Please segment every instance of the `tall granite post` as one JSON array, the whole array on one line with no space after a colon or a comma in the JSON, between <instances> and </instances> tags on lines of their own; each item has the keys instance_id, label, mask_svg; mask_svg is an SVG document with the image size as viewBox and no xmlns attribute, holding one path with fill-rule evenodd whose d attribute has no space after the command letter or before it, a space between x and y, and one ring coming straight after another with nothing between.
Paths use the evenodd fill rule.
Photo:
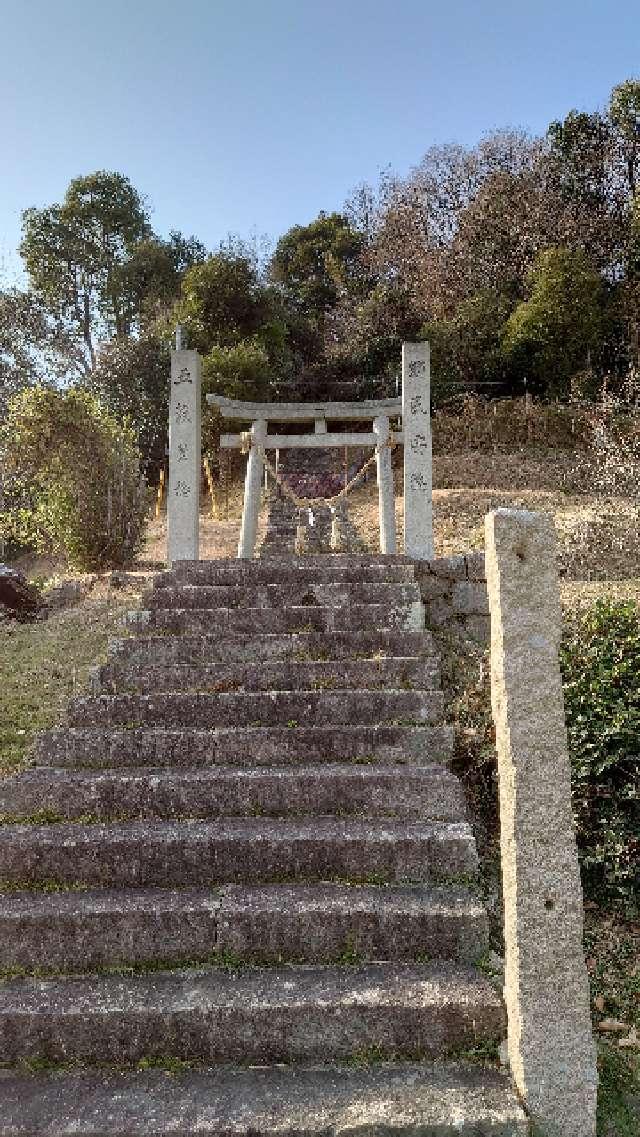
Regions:
<instances>
[{"instance_id":1,"label":"tall granite post","mask_svg":"<svg viewBox=\"0 0 640 1137\"><path fill-rule=\"evenodd\" d=\"M430 351L428 342L415 343L404 343L402 349L402 406L404 441L404 549L406 555L422 560L432 559L434 555L432 509L432 453L430 399Z\"/></svg>"},{"instance_id":2,"label":"tall granite post","mask_svg":"<svg viewBox=\"0 0 640 1137\"><path fill-rule=\"evenodd\" d=\"M396 550L395 509L395 501L391 450L389 446L390 431L389 420L388 416L379 416L374 421L373 428L377 438L376 460L379 504L379 516L380 550L382 554L394 554Z\"/></svg>"},{"instance_id":3,"label":"tall granite post","mask_svg":"<svg viewBox=\"0 0 640 1137\"><path fill-rule=\"evenodd\" d=\"M537 1129L544 1137L595 1137L597 1080L595 1050L591 1032L589 988L582 947L583 916L581 887L571 808L570 773L558 652L561 628L561 616L555 559L555 537L552 519L542 514L500 509L486 517L486 568L491 617L492 700L498 755L505 934L505 998L508 1015L508 1055L514 1079Z\"/></svg>"},{"instance_id":4,"label":"tall granite post","mask_svg":"<svg viewBox=\"0 0 640 1137\"><path fill-rule=\"evenodd\" d=\"M262 451L267 431L267 424L265 420L255 420L251 430L250 448L248 456L245 480L243 511L237 558L249 559L253 557L257 534L262 487L262 477L264 465Z\"/></svg>"},{"instance_id":5,"label":"tall granite post","mask_svg":"<svg viewBox=\"0 0 640 1137\"><path fill-rule=\"evenodd\" d=\"M167 558L169 565L181 559L199 559L199 514L201 451L201 365L198 353L193 350L180 349L171 352L171 377L169 435L169 481L167 505Z\"/></svg>"}]
</instances>

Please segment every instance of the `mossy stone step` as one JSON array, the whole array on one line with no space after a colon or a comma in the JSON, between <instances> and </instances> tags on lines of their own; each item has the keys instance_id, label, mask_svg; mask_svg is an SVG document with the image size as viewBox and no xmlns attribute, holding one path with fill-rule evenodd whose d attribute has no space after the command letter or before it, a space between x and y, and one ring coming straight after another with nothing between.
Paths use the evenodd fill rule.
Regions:
<instances>
[{"instance_id":1,"label":"mossy stone step","mask_svg":"<svg viewBox=\"0 0 640 1137\"><path fill-rule=\"evenodd\" d=\"M144 634L156 630L169 634L275 634L314 631L318 632L351 631L366 628L380 630L421 630L424 626L424 614L422 601L408 605L354 603L342 606L302 605L278 608L251 607L247 608L159 608L134 610L127 615L126 624L133 631Z\"/></svg>"},{"instance_id":2,"label":"mossy stone step","mask_svg":"<svg viewBox=\"0 0 640 1137\"><path fill-rule=\"evenodd\" d=\"M47 886L53 881L68 886L158 887L207 886L222 883L254 883L287 880L309 881L335 879L427 882L473 875L477 870L477 855L471 830L466 822L426 822L320 817L291 820L259 817L238 819L127 822L107 824L0 825L0 879L8 885Z\"/></svg>"},{"instance_id":3,"label":"mossy stone step","mask_svg":"<svg viewBox=\"0 0 640 1137\"><path fill-rule=\"evenodd\" d=\"M358 1133L359 1137L381 1137L382 1133L402 1137L527 1137L529 1124L506 1075L490 1068L450 1062L434 1064L408 1064L358 1068L329 1064L315 1067L225 1068L176 1072L170 1078L162 1069L123 1073L96 1071L31 1076L7 1075L0 1081L4 1137L155 1137L282 1137L286 1134L302 1137L326 1137Z\"/></svg>"},{"instance_id":4,"label":"mossy stone step","mask_svg":"<svg viewBox=\"0 0 640 1137\"><path fill-rule=\"evenodd\" d=\"M352 815L429 820L461 820L464 816L464 798L459 780L440 765L402 766L327 763L323 765L256 767L106 769L82 771L40 767L0 780L0 821L50 815L61 820L90 816L96 820L154 818L241 816Z\"/></svg>"},{"instance_id":5,"label":"mossy stone step","mask_svg":"<svg viewBox=\"0 0 640 1137\"><path fill-rule=\"evenodd\" d=\"M333 607L353 604L401 606L420 602L420 592L417 583L328 583L287 581L281 584L258 584L253 582L246 585L221 586L217 585L198 586L190 584L181 584L170 587L155 586L144 593L142 600L144 606L149 608L238 609L275 608L309 606L326 606Z\"/></svg>"},{"instance_id":6,"label":"mossy stone step","mask_svg":"<svg viewBox=\"0 0 640 1137\"><path fill-rule=\"evenodd\" d=\"M67 977L59 979L12 979L0 987L0 1063L30 1061L61 1063L70 1058L86 1063L135 1063L146 1057L160 1059L167 1055L186 1061L255 1063L324 1062L372 1050L384 1056L426 1057L500 1040L504 1033L504 1012L500 998L481 972L455 964L376 963L350 967L309 965L278 968L199 969L128 976Z\"/></svg>"},{"instance_id":7,"label":"mossy stone step","mask_svg":"<svg viewBox=\"0 0 640 1137\"><path fill-rule=\"evenodd\" d=\"M433 689L439 687L440 675L438 664L430 658L385 658L368 660L290 661L233 664L223 663L196 666L176 664L141 668L113 662L96 670L92 678L92 690L94 694L181 692L218 692L238 690L250 691L336 689Z\"/></svg>"},{"instance_id":8,"label":"mossy stone step","mask_svg":"<svg viewBox=\"0 0 640 1137\"><path fill-rule=\"evenodd\" d=\"M325 884L321 885L224 886L216 889L107 889L82 892L32 893L0 895L0 968L84 972L117 967L186 965L218 959L223 967L235 962L276 963L284 961L353 963L359 960L412 960L416 957L474 962L487 950L488 922L482 905L464 889L415 886L359 886Z\"/></svg>"},{"instance_id":9,"label":"mossy stone step","mask_svg":"<svg viewBox=\"0 0 640 1137\"><path fill-rule=\"evenodd\" d=\"M394 722L431 724L443 716L443 696L441 691L384 690L380 691L349 689L345 691L329 689L321 691L288 690L264 692L178 693L168 692L149 695L110 695L76 698L68 705L67 718L70 726L151 726L204 728L256 726L341 725Z\"/></svg>"},{"instance_id":10,"label":"mossy stone step","mask_svg":"<svg viewBox=\"0 0 640 1137\"><path fill-rule=\"evenodd\" d=\"M364 628L357 632L317 632L225 634L221 629L216 633L161 635L148 635L142 630L135 636L111 641L109 652L111 660L138 666L142 670L150 666L205 663L211 665L218 663L233 664L271 662L323 661L381 659L388 656L435 659L435 649L430 633L422 631L368 630Z\"/></svg>"},{"instance_id":11,"label":"mossy stone step","mask_svg":"<svg viewBox=\"0 0 640 1137\"><path fill-rule=\"evenodd\" d=\"M58 767L123 768L143 766L186 768L223 766L296 765L343 763L368 764L420 764L451 761L453 733L450 725L442 723L428 726L362 725L239 727L204 729L119 728L113 726L76 728L67 726L46 732L36 741L35 760L39 764Z\"/></svg>"}]
</instances>

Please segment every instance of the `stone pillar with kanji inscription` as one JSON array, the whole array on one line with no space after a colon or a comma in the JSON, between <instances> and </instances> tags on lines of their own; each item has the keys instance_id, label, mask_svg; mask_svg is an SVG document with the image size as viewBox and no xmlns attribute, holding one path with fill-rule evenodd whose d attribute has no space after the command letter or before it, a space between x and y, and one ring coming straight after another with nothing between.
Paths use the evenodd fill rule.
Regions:
<instances>
[{"instance_id":1,"label":"stone pillar with kanji inscription","mask_svg":"<svg viewBox=\"0 0 640 1137\"><path fill-rule=\"evenodd\" d=\"M169 435L169 482L167 502L167 560L170 567L175 561L199 559L199 511L201 452L201 365L198 353L193 350L176 350L171 352L171 377Z\"/></svg>"},{"instance_id":2,"label":"stone pillar with kanji inscription","mask_svg":"<svg viewBox=\"0 0 640 1137\"><path fill-rule=\"evenodd\" d=\"M428 342L415 343L404 343L402 349L402 406L404 441L404 550L406 555L422 560L432 559L434 555L432 509L432 454L430 396L430 351Z\"/></svg>"}]
</instances>

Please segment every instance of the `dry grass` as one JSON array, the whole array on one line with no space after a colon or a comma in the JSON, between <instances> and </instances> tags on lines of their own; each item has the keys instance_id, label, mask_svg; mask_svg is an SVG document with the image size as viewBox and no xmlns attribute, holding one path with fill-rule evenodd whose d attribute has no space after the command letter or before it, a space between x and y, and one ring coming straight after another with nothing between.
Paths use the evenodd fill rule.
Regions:
<instances>
[{"instance_id":1,"label":"dry grass","mask_svg":"<svg viewBox=\"0 0 640 1137\"><path fill-rule=\"evenodd\" d=\"M433 493L435 550L438 557L484 547L484 518L491 510L502 507L542 511L553 515L557 533L559 570L564 581L585 582L587 597L610 593L615 580L615 595L637 595L640 588L640 531L637 505L627 498L572 492L564 488L568 466L565 456L547 458L541 485L536 481L538 462L524 460L524 468L531 480L528 485L519 485L517 477L509 478L505 472L522 465L519 455L503 456L509 461L495 463L497 486L491 479L481 485L481 478L490 477L495 457L476 452L448 460L447 476L453 477L454 461L461 467L459 486L435 488ZM353 491L349 499L350 516L370 550L379 550L377 489L373 481ZM404 512L402 493L402 474L399 468L396 472L396 524L398 548L402 547ZM437 458L434 462L434 484L439 485ZM578 597L580 587L566 590L567 596Z\"/></svg>"},{"instance_id":2,"label":"dry grass","mask_svg":"<svg viewBox=\"0 0 640 1137\"><path fill-rule=\"evenodd\" d=\"M26 623L4 620L0 623L2 650L0 661L0 775L14 772L23 762L35 735L60 721L68 699L86 689L90 667L105 658L108 639L123 634L122 621L125 611L139 604L140 592L148 577L141 573L125 590L110 587L110 576L92 577L86 582L91 591L77 605L51 614L46 618Z\"/></svg>"}]
</instances>

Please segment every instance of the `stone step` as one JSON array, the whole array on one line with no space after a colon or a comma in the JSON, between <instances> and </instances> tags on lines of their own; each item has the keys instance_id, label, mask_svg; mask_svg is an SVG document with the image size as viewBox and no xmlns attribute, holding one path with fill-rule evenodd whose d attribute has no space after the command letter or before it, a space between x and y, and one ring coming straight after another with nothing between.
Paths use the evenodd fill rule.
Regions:
<instances>
[{"instance_id":1,"label":"stone step","mask_svg":"<svg viewBox=\"0 0 640 1137\"><path fill-rule=\"evenodd\" d=\"M257 1063L327 1061L346 1058L374 1049L385 1056L433 1056L502 1038L505 1029L501 999L481 973L455 965L384 963L351 967L294 966L262 969L247 968L231 973L221 968L165 972L125 977L109 976L11 980L0 987L0 1063L31 1061L58 1063L73 1060L88 1063L128 1063L170 1057L188 1061Z\"/></svg>"},{"instance_id":2,"label":"stone step","mask_svg":"<svg viewBox=\"0 0 640 1137\"><path fill-rule=\"evenodd\" d=\"M38 767L0 780L0 820L29 819L43 812L63 820L86 816L103 821L122 819L235 816L253 815L278 816L352 814L457 821L465 817L464 796L458 778L439 765L417 766L349 765L339 764L242 768L233 767L83 771Z\"/></svg>"},{"instance_id":3,"label":"stone step","mask_svg":"<svg viewBox=\"0 0 640 1137\"><path fill-rule=\"evenodd\" d=\"M294 582L288 581L281 584L259 584L251 581L245 585L222 586L218 585L196 586L188 583L172 587L153 587L144 593L142 599L143 607L159 609L244 609L316 606L331 607L355 604L368 605L372 604L399 607L410 605L420 601L420 592L417 583L338 583Z\"/></svg>"},{"instance_id":4,"label":"stone step","mask_svg":"<svg viewBox=\"0 0 640 1137\"><path fill-rule=\"evenodd\" d=\"M95 669L92 678L92 690L94 694L182 692L265 691L341 689L433 689L439 687L440 675L437 663L433 659L397 658L386 657L372 660L283 661L246 664L223 663L195 666L175 664L161 667L128 666L114 663Z\"/></svg>"},{"instance_id":5,"label":"stone step","mask_svg":"<svg viewBox=\"0 0 640 1137\"><path fill-rule=\"evenodd\" d=\"M277 634L310 631L324 632L351 631L366 628L382 631L396 629L419 631L424 628L424 612L422 602L416 600L415 604L395 606L387 604L353 604L341 607L335 606L303 605L284 608L202 608L138 609L128 613L125 622L130 629L138 634L156 630L166 634L209 634L234 635Z\"/></svg>"},{"instance_id":6,"label":"stone step","mask_svg":"<svg viewBox=\"0 0 640 1137\"><path fill-rule=\"evenodd\" d=\"M369 631L363 629L359 632L304 632L285 634L206 635L146 636L141 635L110 641L110 658L145 667L224 663L228 665L242 663L313 661L397 657L423 657L435 662L435 648L431 635L424 631Z\"/></svg>"},{"instance_id":7,"label":"stone step","mask_svg":"<svg viewBox=\"0 0 640 1137\"><path fill-rule=\"evenodd\" d=\"M286 1066L189 1070L169 1078L164 1070L126 1073L93 1072L27 1076L7 1073L0 1082L3 1107L3 1137L281 1137L324 1137L357 1132L358 1137L380 1137L385 1134L401 1137L527 1137L529 1124L505 1073L469 1064L387 1064L362 1068L326 1065L310 1068Z\"/></svg>"},{"instance_id":8,"label":"stone step","mask_svg":"<svg viewBox=\"0 0 640 1137\"><path fill-rule=\"evenodd\" d=\"M207 961L215 952L227 966L230 959L259 963L382 960L446 959L474 963L488 948L488 920L482 905L462 889L428 889L421 886L355 886L329 884L308 886L273 885L253 888L230 886L207 891L162 889L6 895L0 897L0 968L82 971L146 964L172 965Z\"/></svg>"},{"instance_id":9,"label":"stone step","mask_svg":"<svg viewBox=\"0 0 640 1137\"><path fill-rule=\"evenodd\" d=\"M364 573L382 573L386 571L391 573L400 568L413 572L415 560L403 554L384 555L380 554L329 554L296 556L287 553L258 560L239 560L235 558L208 560L185 560L173 562L172 570L182 581L195 571L210 572L214 574L249 574L267 572L272 574L273 580L283 573L322 571L328 573L330 579L336 579L341 571L361 574L359 579L365 579Z\"/></svg>"},{"instance_id":10,"label":"stone step","mask_svg":"<svg viewBox=\"0 0 640 1137\"><path fill-rule=\"evenodd\" d=\"M152 821L135 821L113 824L4 825L0 827L0 879L5 887L64 886L146 887L211 886L221 883L266 883L338 879L356 882L427 882L471 876L477 871L477 854L470 826L465 822L428 822L327 818L279 819L261 817L240 819Z\"/></svg>"},{"instance_id":11,"label":"stone step","mask_svg":"<svg viewBox=\"0 0 640 1137\"><path fill-rule=\"evenodd\" d=\"M375 564L365 568L350 564L337 567L323 559L322 563L309 563L310 557L296 561L292 558L278 562L266 557L256 561L207 561L159 573L154 582L158 588L174 587L187 584L197 586L246 586L315 584L393 584L414 583L414 569L412 564L400 565Z\"/></svg>"},{"instance_id":12,"label":"stone step","mask_svg":"<svg viewBox=\"0 0 640 1137\"><path fill-rule=\"evenodd\" d=\"M443 693L437 690L427 691L396 690L376 691L351 689L344 691L331 689L322 691L208 692L187 694L171 692L148 695L110 695L74 698L67 707L67 719L71 726L108 725L130 727L154 726L208 728L218 727L286 725L290 726L398 722L433 723L442 717L444 709Z\"/></svg>"},{"instance_id":13,"label":"stone step","mask_svg":"<svg viewBox=\"0 0 640 1137\"><path fill-rule=\"evenodd\" d=\"M307 765L311 763L351 762L357 764L399 763L408 765L450 761L453 747L453 729L448 723L432 726L392 726L388 725L293 727L251 727L204 730L183 729L59 728L40 735L36 741L35 752L37 764L57 767L122 768L145 766L185 768L208 766Z\"/></svg>"}]
</instances>

